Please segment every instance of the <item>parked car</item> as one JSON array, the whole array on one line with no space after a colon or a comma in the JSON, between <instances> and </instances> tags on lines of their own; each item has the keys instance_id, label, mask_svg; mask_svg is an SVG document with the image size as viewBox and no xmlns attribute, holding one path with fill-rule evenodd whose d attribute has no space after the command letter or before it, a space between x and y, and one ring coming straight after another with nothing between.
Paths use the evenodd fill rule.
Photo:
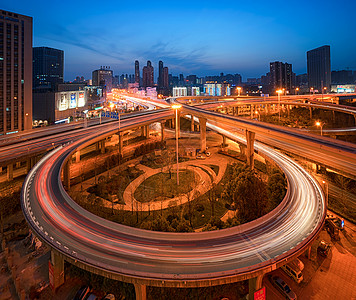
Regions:
<instances>
[{"instance_id":1,"label":"parked car","mask_svg":"<svg viewBox=\"0 0 356 300\"><path fill-rule=\"evenodd\" d=\"M77 292L73 299L74 300L82 300L86 298L89 294L90 290L90 287L88 286L82 286Z\"/></svg>"},{"instance_id":2,"label":"parked car","mask_svg":"<svg viewBox=\"0 0 356 300\"><path fill-rule=\"evenodd\" d=\"M317 253L321 255L322 256L326 257L330 251L331 247L331 245L327 243L323 240L319 243L317 250Z\"/></svg>"},{"instance_id":3,"label":"parked car","mask_svg":"<svg viewBox=\"0 0 356 300\"><path fill-rule=\"evenodd\" d=\"M271 276L270 274L269 278L270 282L288 299L291 300L296 300L297 298L296 294L290 289L290 288L280 277L276 276Z\"/></svg>"},{"instance_id":4,"label":"parked car","mask_svg":"<svg viewBox=\"0 0 356 300\"><path fill-rule=\"evenodd\" d=\"M298 259L296 259L289 262L285 265L281 267L291 278L299 284L302 280L303 282L303 276L302 272L301 272L304 267L304 264Z\"/></svg>"}]
</instances>

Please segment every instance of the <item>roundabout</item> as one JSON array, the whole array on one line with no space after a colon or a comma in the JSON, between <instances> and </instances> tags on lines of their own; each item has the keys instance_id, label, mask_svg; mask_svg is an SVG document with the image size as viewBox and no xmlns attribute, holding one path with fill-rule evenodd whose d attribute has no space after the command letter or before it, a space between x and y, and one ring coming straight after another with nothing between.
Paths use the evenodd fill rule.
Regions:
<instances>
[{"instance_id":1,"label":"roundabout","mask_svg":"<svg viewBox=\"0 0 356 300\"><path fill-rule=\"evenodd\" d=\"M259 283L264 274L284 264L288 260L306 251L321 229L326 212L324 196L318 183L305 171L300 166L284 155L265 146L255 143L256 150L271 158L285 173L289 188L286 196L278 207L266 215L254 221L232 228L217 231L193 233L174 233L154 232L130 227L114 223L96 216L83 209L72 200L64 189L60 177L61 170L68 157L93 136L89 136L60 148L47 154L31 171L25 181L22 193L22 206L26 219L35 233L53 249L53 262L65 260L84 269L114 279L134 283L137 291L142 290L142 286L191 287L209 286L256 278ZM231 140L238 138L230 135Z\"/></svg>"}]
</instances>

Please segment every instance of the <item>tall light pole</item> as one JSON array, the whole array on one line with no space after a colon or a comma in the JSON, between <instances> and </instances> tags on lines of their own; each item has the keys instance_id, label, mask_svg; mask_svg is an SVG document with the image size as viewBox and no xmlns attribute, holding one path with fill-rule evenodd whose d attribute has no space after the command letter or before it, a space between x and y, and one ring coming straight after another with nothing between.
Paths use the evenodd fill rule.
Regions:
<instances>
[{"instance_id":1,"label":"tall light pole","mask_svg":"<svg viewBox=\"0 0 356 300\"><path fill-rule=\"evenodd\" d=\"M276 91L278 95L278 105L279 119L279 123L280 121L280 97L281 93L282 93L284 92L280 89Z\"/></svg>"},{"instance_id":2,"label":"tall light pole","mask_svg":"<svg viewBox=\"0 0 356 300\"><path fill-rule=\"evenodd\" d=\"M238 95L240 97L241 90L242 88L241 87L237 87Z\"/></svg>"},{"instance_id":3,"label":"tall light pole","mask_svg":"<svg viewBox=\"0 0 356 300\"><path fill-rule=\"evenodd\" d=\"M299 95L299 87L296 88L297 95Z\"/></svg>"},{"instance_id":4,"label":"tall light pole","mask_svg":"<svg viewBox=\"0 0 356 300\"><path fill-rule=\"evenodd\" d=\"M326 124L323 122L318 121L314 124L319 127L320 125L321 136L323 136L323 130L322 130L324 125Z\"/></svg>"},{"instance_id":5,"label":"tall light pole","mask_svg":"<svg viewBox=\"0 0 356 300\"><path fill-rule=\"evenodd\" d=\"M325 188L324 188L326 191L326 205L328 208L328 184L324 179L322 182L325 186Z\"/></svg>"},{"instance_id":6,"label":"tall light pole","mask_svg":"<svg viewBox=\"0 0 356 300\"><path fill-rule=\"evenodd\" d=\"M178 129L179 124L178 119L178 109L179 109L183 106L179 104L174 104L170 107L175 110L176 128L176 133L175 131L176 139L176 160L177 178L177 185L179 185L179 170L178 153L178 133L179 127Z\"/></svg>"}]
</instances>

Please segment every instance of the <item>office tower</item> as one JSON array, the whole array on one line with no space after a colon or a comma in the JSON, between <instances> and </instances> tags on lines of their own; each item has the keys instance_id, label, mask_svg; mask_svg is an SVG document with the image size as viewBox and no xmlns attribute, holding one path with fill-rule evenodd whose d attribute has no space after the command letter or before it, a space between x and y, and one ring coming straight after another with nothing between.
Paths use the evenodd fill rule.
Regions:
<instances>
[{"instance_id":1,"label":"office tower","mask_svg":"<svg viewBox=\"0 0 356 300\"><path fill-rule=\"evenodd\" d=\"M163 61L159 61L159 69L158 84L158 90L164 89L163 88Z\"/></svg>"},{"instance_id":2,"label":"office tower","mask_svg":"<svg viewBox=\"0 0 356 300\"><path fill-rule=\"evenodd\" d=\"M54 91L56 84L63 83L64 63L64 51L52 48L46 47L33 47L33 89L42 88L49 88Z\"/></svg>"},{"instance_id":3,"label":"office tower","mask_svg":"<svg viewBox=\"0 0 356 300\"><path fill-rule=\"evenodd\" d=\"M107 66L103 66L98 70L96 70L92 72L92 82L93 86L105 86L106 88L106 92L108 92L110 93L112 89L112 85L113 71Z\"/></svg>"},{"instance_id":4,"label":"office tower","mask_svg":"<svg viewBox=\"0 0 356 300\"><path fill-rule=\"evenodd\" d=\"M135 62L135 83L138 83L140 86L140 75L139 62L137 59Z\"/></svg>"},{"instance_id":5,"label":"office tower","mask_svg":"<svg viewBox=\"0 0 356 300\"><path fill-rule=\"evenodd\" d=\"M7 133L15 132L32 128L32 17L22 15L2 10L0 10L0 135Z\"/></svg>"},{"instance_id":6,"label":"office tower","mask_svg":"<svg viewBox=\"0 0 356 300\"><path fill-rule=\"evenodd\" d=\"M144 66L143 71L143 86L144 88L149 87L153 87L154 85L154 71L153 67L151 63L151 61L147 61L147 66Z\"/></svg>"},{"instance_id":7,"label":"office tower","mask_svg":"<svg viewBox=\"0 0 356 300\"><path fill-rule=\"evenodd\" d=\"M292 65L287 63L283 63L278 61L274 62L270 62L270 83L271 93L275 93L276 90L281 89L285 89L285 90L290 92L292 90L293 86L293 78Z\"/></svg>"},{"instance_id":8,"label":"office tower","mask_svg":"<svg viewBox=\"0 0 356 300\"><path fill-rule=\"evenodd\" d=\"M169 72L168 67L164 67L163 70L163 88L166 90L170 89L169 88Z\"/></svg>"},{"instance_id":9,"label":"office tower","mask_svg":"<svg viewBox=\"0 0 356 300\"><path fill-rule=\"evenodd\" d=\"M311 50L307 52L307 65L308 81L309 89L313 88L315 90L321 92L324 87L326 87L326 91L330 91L331 79L331 73L330 50L330 45L326 45L321 47Z\"/></svg>"}]
</instances>

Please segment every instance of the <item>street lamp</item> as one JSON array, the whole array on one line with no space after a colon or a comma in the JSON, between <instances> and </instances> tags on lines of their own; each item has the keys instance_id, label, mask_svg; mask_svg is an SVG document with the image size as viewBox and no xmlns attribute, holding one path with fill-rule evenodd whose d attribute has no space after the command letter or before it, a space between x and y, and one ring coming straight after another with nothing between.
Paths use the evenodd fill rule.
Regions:
<instances>
[{"instance_id":1,"label":"street lamp","mask_svg":"<svg viewBox=\"0 0 356 300\"><path fill-rule=\"evenodd\" d=\"M175 110L176 126L176 133L175 131L176 139L176 160L177 178L177 185L179 185L179 173L178 156L178 129L179 131L178 124L178 109L179 109L183 106L179 104L174 104L170 107Z\"/></svg>"},{"instance_id":2,"label":"street lamp","mask_svg":"<svg viewBox=\"0 0 356 300\"><path fill-rule=\"evenodd\" d=\"M326 205L328 208L328 183L324 180L322 182L325 186L326 188L323 189L326 190Z\"/></svg>"},{"instance_id":3,"label":"street lamp","mask_svg":"<svg viewBox=\"0 0 356 300\"><path fill-rule=\"evenodd\" d=\"M260 122L260 115L258 111L256 109L255 114L258 115L258 118Z\"/></svg>"},{"instance_id":4,"label":"street lamp","mask_svg":"<svg viewBox=\"0 0 356 300\"><path fill-rule=\"evenodd\" d=\"M296 90L298 96L299 94L299 88L297 86Z\"/></svg>"},{"instance_id":5,"label":"street lamp","mask_svg":"<svg viewBox=\"0 0 356 300\"><path fill-rule=\"evenodd\" d=\"M321 136L323 136L323 130L322 132L323 127L325 124L325 122L322 122L318 121L314 124L318 127L320 126Z\"/></svg>"},{"instance_id":6,"label":"street lamp","mask_svg":"<svg viewBox=\"0 0 356 300\"><path fill-rule=\"evenodd\" d=\"M279 118L279 123L280 121L280 96L282 92L283 94L283 90L280 89L276 91L278 95L278 104Z\"/></svg>"},{"instance_id":7,"label":"street lamp","mask_svg":"<svg viewBox=\"0 0 356 300\"><path fill-rule=\"evenodd\" d=\"M241 87L237 87L238 95L240 97L241 90L242 88Z\"/></svg>"}]
</instances>

